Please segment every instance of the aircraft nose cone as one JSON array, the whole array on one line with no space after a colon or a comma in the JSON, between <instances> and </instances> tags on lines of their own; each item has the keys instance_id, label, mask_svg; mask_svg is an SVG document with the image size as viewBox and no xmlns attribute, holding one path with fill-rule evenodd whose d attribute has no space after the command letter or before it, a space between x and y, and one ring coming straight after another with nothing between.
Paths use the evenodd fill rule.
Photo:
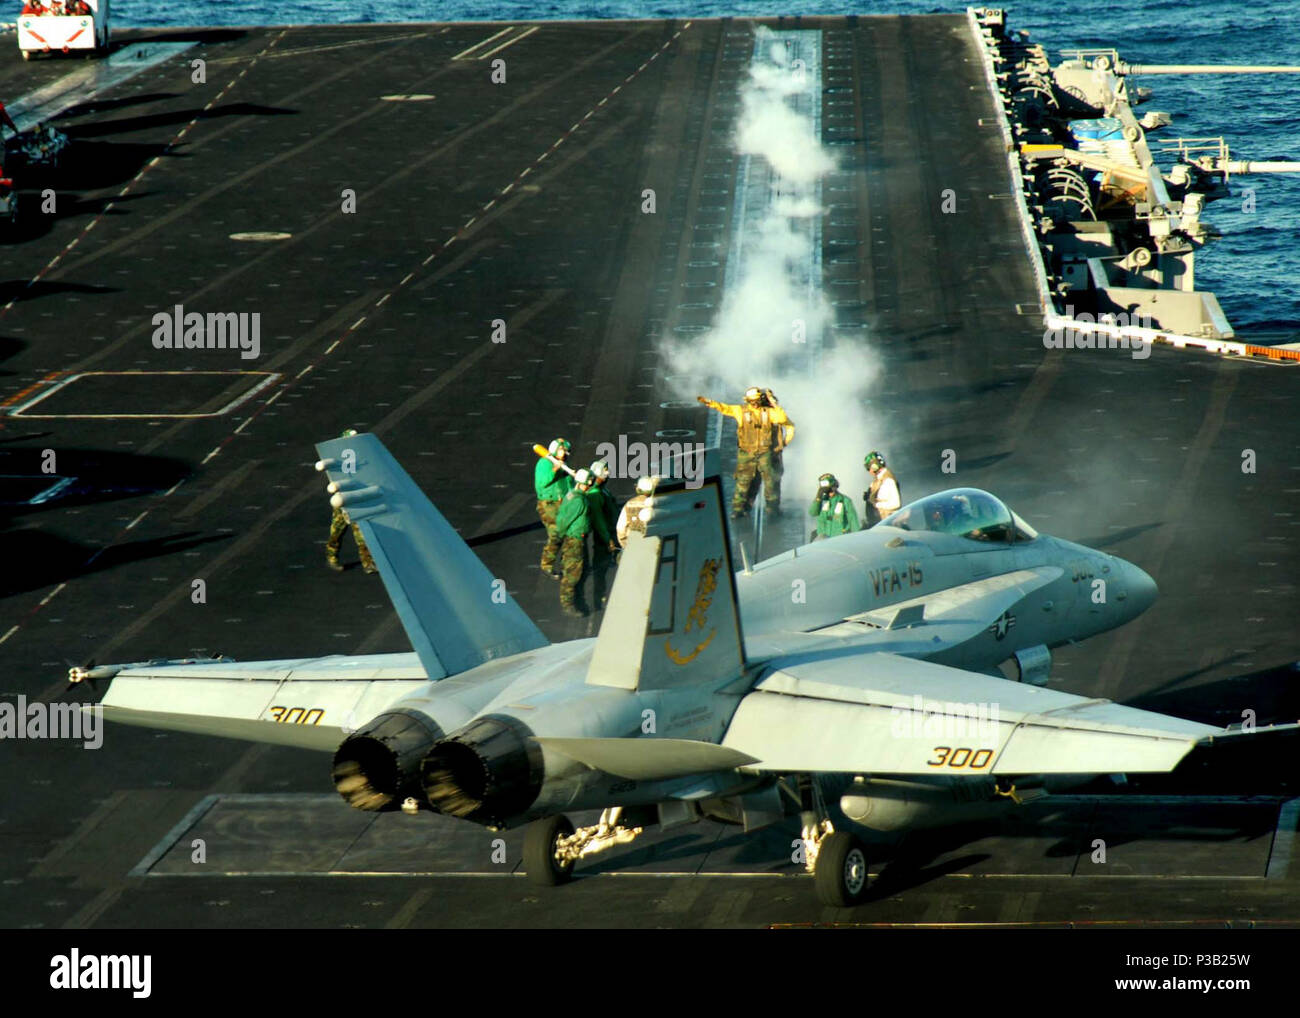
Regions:
<instances>
[{"instance_id":1,"label":"aircraft nose cone","mask_svg":"<svg viewBox=\"0 0 1300 1018\"><path fill-rule=\"evenodd\" d=\"M1129 564L1127 581L1129 609L1133 617L1141 614L1153 604L1158 594L1158 586L1152 577L1139 567Z\"/></svg>"}]
</instances>

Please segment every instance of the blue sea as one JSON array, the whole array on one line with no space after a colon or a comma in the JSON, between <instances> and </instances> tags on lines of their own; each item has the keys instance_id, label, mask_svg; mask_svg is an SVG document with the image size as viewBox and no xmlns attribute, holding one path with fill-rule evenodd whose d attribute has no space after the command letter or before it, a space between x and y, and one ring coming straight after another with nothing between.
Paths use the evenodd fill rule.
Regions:
<instances>
[{"instance_id":1,"label":"blue sea","mask_svg":"<svg viewBox=\"0 0 1300 1018\"><path fill-rule=\"evenodd\" d=\"M1009 26L1030 31L1031 40L1045 45L1055 61L1063 49L1111 47L1130 63L1259 63L1300 65L1300 4L1295 0L1115 0L1106 3L1023 0L1007 4ZM953 13L966 7L905 0L853 4L799 0L741 3L718 0L581 0L540 2L469 0L278 0L274 4L252 0L113 0L114 23L123 26L161 26L370 23L428 21L721 17L726 16ZM1211 204L1203 217L1225 235L1197 256L1198 288L1214 290L1240 335L1263 330L1300 331L1300 174L1235 177L1233 188L1243 194ZM1154 136L1225 137L1234 158L1300 160L1300 75L1200 76L1148 76L1137 81L1156 92L1145 108L1171 112L1175 123ZM1243 211L1246 188L1254 189L1254 212Z\"/></svg>"}]
</instances>

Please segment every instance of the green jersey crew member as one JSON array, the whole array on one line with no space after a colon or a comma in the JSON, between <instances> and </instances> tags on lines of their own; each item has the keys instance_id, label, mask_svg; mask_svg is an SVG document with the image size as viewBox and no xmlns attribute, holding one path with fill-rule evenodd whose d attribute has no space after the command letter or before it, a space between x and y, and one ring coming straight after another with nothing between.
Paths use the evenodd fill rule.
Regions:
<instances>
[{"instance_id":1,"label":"green jersey crew member","mask_svg":"<svg viewBox=\"0 0 1300 1018\"><path fill-rule=\"evenodd\" d=\"M597 607L603 606L607 593L607 574L619 547L615 539L615 528L618 516L618 508L607 487L610 469L606 461L598 460L591 464L589 471L592 476L592 484L586 495L589 507L592 546L593 604Z\"/></svg>"},{"instance_id":2,"label":"green jersey crew member","mask_svg":"<svg viewBox=\"0 0 1300 1018\"><path fill-rule=\"evenodd\" d=\"M826 473L820 476L818 492L809 509L809 515L817 519L817 527L812 539L832 537L855 532L860 529L858 518L851 499L839 492L838 481L833 474Z\"/></svg>"},{"instance_id":3,"label":"green jersey crew member","mask_svg":"<svg viewBox=\"0 0 1300 1018\"><path fill-rule=\"evenodd\" d=\"M591 509L587 496L592 480L591 472L581 468L574 476L574 486L564 497L555 518L555 532L560 543L561 582L560 589L561 608L564 614L574 617L582 617L584 613L576 606L577 589L582 580L585 566L586 538L591 526Z\"/></svg>"},{"instance_id":4,"label":"green jersey crew member","mask_svg":"<svg viewBox=\"0 0 1300 1018\"><path fill-rule=\"evenodd\" d=\"M541 557L540 566L543 573L549 576L555 576L556 557L560 549L560 541L556 531L556 516L562 501L574 485L569 471L561 465L566 458L571 448L570 442L562 438L555 438L548 448L549 458L539 458L535 470L535 491L537 499L536 509L540 519L546 530L547 540Z\"/></svg>"},{"instance_id":5,"label":"green jersey crew member","mask_svg":"<svg viewBox=\"0 0 1300 1018\"><path fill-rule=\"evenodd\" d=\"M731 513L733 520L747 515L757 496L757 479L761 476L767 512L774 516L779 516L781 478L783 473L782 452L795 436L795 426L769 389L751 387L745 391L744 403L735 405L719 403L703 396L696 397L699 402L737 421L738 448Z\"/></svg>"}]
</instances>

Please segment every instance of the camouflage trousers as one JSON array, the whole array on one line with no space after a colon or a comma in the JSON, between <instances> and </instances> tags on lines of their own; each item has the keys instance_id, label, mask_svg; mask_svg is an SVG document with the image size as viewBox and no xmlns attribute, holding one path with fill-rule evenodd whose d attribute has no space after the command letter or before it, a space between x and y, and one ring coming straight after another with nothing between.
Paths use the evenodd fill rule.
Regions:
<instances>
[{"instance_id":1,"label":"camouflage trousers","mask_svg":"<svg viewBox=\"0 0 1300 1018\"><path fill-rule=\"evenodd\" d=\"M560 559L561 568L560 601L563 607L575 607L577 590L583 579L586 563L586 537L568 537L561 540Z\"/></svg>"},{"instance_id":2,"label":"camouflage trousers","mask_svg":"<svg viewBox=\"0 0 1300 1018\"><path fill-rule=\"evenodd\" d=\"M537 513L546 530L547 540L541 556L540 567L544 573L554 572L556 557L560 549L560 540L556 533L556 520L561 500L553 500L543 501L539 500L536 504Z\"/></svg>"},{"instance_id":3,"label":"camouflage trousers","mask_svg":"<svg viewBox=\"0 0 1300 1018\"><path fill-rule=\"evenodd\" d=\"M761 478L767 510L773 510L779 507L783 469L781 453L772 451L760 452L748 452L740 449L737 455L732 502L732 512L748 512L757 497L757 481Z\"/></svg>"},{"instance_id":4,"label":"camouflage trousers","mask_svg":"<svg viewBox=\"0 0 1300 1018\"><path fill-rule=\"evenodd\" d=\"M326 545L327 561L337 563L343 535L349 526L349 522L342 509L334 508L332 513L329 537ZM366 571L373 572L376 568L374 562L357 524L353 523L350 526L356 543L361 564Z\"/></svg>"}]
</instances>

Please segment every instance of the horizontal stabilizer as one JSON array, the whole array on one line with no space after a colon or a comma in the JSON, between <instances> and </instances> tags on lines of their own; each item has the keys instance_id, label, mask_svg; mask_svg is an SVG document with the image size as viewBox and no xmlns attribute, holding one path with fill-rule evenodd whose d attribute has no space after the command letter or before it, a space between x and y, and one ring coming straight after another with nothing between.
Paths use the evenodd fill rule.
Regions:
<instances>
[{"instance_id":1,"label":"horizontal stabilizer","mask_svg":"<svg viewBox=\"0 0 1300 1018\"><path fill-rule=\"evenodd\" d=\"M715 771L730 770L758 762L754 758L741 752L711 743L688 740L649 737L631 738L543 738L534 739L542 746L594 769L633 780L660 780Z\"/></svg>"},{"instance_id":2,"label":"horizontal stabilizer","mask_svg":"<svg viewBox=\"0 0 1300 1018\"><path fill-rule=\"evenodd\" d=\"M547 639L486 567L375 436L363 433L318 444L318 469L328 473L331 505L341 508L358 524L404 628L430 679L458 674L491 660L548 645Z\"/></svg>"},{"instance_id":3,"label":"horizontal stabilizer","mask_svg":"<svg viewBox=\"0 0 1300 1018\"><path fill-rule=\"evenodd\" d=\"M400 699L428 684L415 655L406 654L372 656L359 666L355 658L302 659L240 664L233 662L125 668L115 676L101 702L104 718L118 723L333 752L343 738Z\"/></svg>"}]
</instances>

